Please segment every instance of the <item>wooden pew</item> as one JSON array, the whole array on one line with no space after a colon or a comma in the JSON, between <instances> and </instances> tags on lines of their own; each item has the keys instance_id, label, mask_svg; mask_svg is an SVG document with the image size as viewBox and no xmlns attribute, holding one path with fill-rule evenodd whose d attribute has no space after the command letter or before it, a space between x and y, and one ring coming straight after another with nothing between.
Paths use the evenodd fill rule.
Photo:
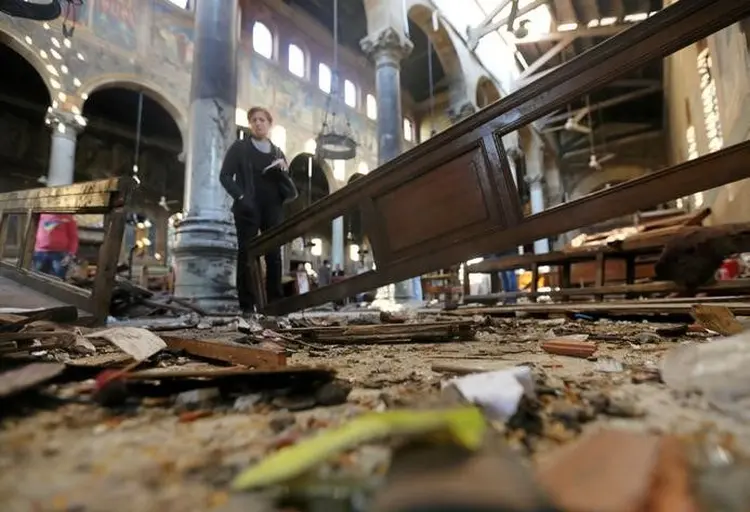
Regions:
<instances>
[{"instance_id":1,"label":"wooden pew","mask_svg":"<svg viewBox=\"0 0 750 512\"><path fill-rule=\"evenodd\" d=\"M128 178L113 178L104 180L69 185L8 192L0 194L0 252L6 248L5 240L11 216L23 216L24 233L16 262L0 261L0 274L34 290L76 307L92 316L95 322L103 323L108 314L111 295L114 286L115 274L126 221L125 207L132 187L132 181ZM97 270L92 290L86 290L52 277L33 271L31 265L39 219L41 213L96 214L104 215L104 240L98 251Z\"/></svg>"},{"instance_id":2,"label":"wooden pew","mask_svg":"<svg viewBox=\"0 0 750 512\"><path fill-rule=\"evenodd\" d=\"M750 2L743 0L680 0L516 91L298 213L250 243L252 282L260 309L270 314L283 314L346 297L479 256L502 251L537 240L649 208L668 201L750 177L750 142L739 144L676 166L670 167L524 218L502 138L605 84L656 59L660 59L750 15ZM313 227L356 210L361 213L364 230L370 243L378 270L354 276L348 280L301 295L266 303L259 260L261 255L309 232Z\"/></svg>"}]
</instances>

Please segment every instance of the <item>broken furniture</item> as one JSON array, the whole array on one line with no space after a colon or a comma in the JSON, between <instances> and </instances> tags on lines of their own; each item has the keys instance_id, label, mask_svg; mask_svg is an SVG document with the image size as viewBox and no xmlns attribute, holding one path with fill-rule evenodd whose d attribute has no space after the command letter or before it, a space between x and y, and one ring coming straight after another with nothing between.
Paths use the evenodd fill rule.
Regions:
<instances>
[{"instance_id":1,"label":"broken furniture","mask_svg":"<svg viewBox=\"0 0 750 512\"><path fill-rule=\"evenodd\" d=\"M654 222L587 236L581 240L581 245L540 255L528 254L485 260L472 265L464 265L464 289L468 288L470 273L490 273L492 287L490 295L472 296L466 291L467 302L496 302L508 298L526 297L533 301L540 296L545 295L565 301L573 297L594 297L600 300L606 295L624 295L631 298L639 295L666 294L680 291L680 287L670 282L647 282L655 278L655 263L665 246L675 239L680 239L695 226L700 224L710 213L708 209ZM529 290L509 293L499 293L498 272L519 269L530 269L531 277ZM727 291L732 290L737 293L750 290L750 280L737 280L719 284L715 287L706 287L700 291ZM542 266L553 267L547 275L547 286L554 289L540 292L537 287Z\"/></svg>"},{"instance_id":2,"label":"broken furniture","mask_svg":"<svg viewBox=\"0 0 750 512\"><path fill-rule=\"evenodd\" d=\"M0 194L0 271L0 275L11 279L22 285L77 308L91 315L93 322L103 322L109 313L110 300L115 281L116 269L125 226L125 204L131 188L131 180L127 178L112 178L104 180L80 183L65 186L41 188L9 192ZM42 213L64 213L76 215L103 214L104 222L104 239L98 250L97 270L91 290L82 289L59 279L33 271L31 265L39 219ZM23 237L16 261L3 260L7 228L12 218L23 217Z\"/></svg>"},{"instance_id":3,"label":"broken furniture","mask_svg":"<svg viewBox=\"0 0 750 512\"><path fill-rule=\"evenodd\" d=\"M560 108L572 100L656 59L662 58L750 15L750 2L743 0L682 0L667 7L441 133L293 216L249 243L252 281L260 310L274 315L300 310L392 283L481 255L497 252L630 213L749 177L750 142L745 142L638 178L524 218L502 137ZM259 260L263 254L305 234L315 226L357 210L361 213L364 231L371 244L377 270L354 276L340 283L269 303L265 299Z\"/></svg>"}]
</instances>

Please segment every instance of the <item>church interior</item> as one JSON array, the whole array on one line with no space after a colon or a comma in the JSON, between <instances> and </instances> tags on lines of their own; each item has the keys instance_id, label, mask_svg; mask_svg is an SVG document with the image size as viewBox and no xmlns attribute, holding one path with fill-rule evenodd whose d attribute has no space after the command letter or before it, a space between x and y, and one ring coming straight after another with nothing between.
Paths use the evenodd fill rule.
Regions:
<instances>
[{"instance_id":1,"label":"church interior","mask_svg":"<svg viewBox=\"0 0 750 512\"><path fill-rule=\"evenodd\" d=\"M256 510L305 511L521 510L602 511L746 510L750 495L741 483L749 475L750 248L750 137L750 4L743 0L4 0L0 0L0 332L0 507L4 510ZM241 155L238 171L224 181L233 151ZM289 198L269 187L284 182L295 191Z\"/></svg>"}]
</instances>

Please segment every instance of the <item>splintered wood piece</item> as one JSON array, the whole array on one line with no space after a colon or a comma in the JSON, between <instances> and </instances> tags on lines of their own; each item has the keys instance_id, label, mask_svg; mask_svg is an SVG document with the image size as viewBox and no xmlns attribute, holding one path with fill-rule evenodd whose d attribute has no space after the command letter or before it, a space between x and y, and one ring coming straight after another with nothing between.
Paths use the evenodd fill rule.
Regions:
<instances>
[{"instance_id":1,"label":"splintered wood piece","mask_svg":"<svg viewBox=\"0 0 750 512\"><path fill-rule=\"evenodd\" d=\"M0 397L6 397L33 387L49 380L60 374L65 368L65 364L53 363L34 363L6 372L0 373Z\"/></svg>"},{"instance_id":2,"label":"splintered wood piece","mask_svg":"<svg viewBox=\"0 0 750 512\"><path fill-rule=\"evenodd\" d=\"M590 342L585 342L562 339L554 339L541 343L541 348L546 352L551 354L575 357L586 358L592 356L597 349L597 344Z\"/></svg>"},{"instance_id":3,"label":"splintered wood piece","mask_svg":"<svg viewBox=\"0 0 750 512\"><path fill-rule=\"evenodd\" d=\"M699 304L692 307L691 314L695 320L707 329L726 336L738 334L744 330L743 326L735 317L731 310L725 306Z\"/></svg>"},{"instance_id":4,"label":"splintered wood piece","mask_svg":"<svg viewBox=\"0 0 750 512\"><path fill-rule=\"evenodd\" d=\"M170 349L183 350L191 355L203 358L216 360L235 365L239 365L261 369L268 368L276 368L286 366L286 358L285 354L262 348L249 347L241 344L219 341L213 341L189 339L171 336L161 337Z\"/></svg>"},{"instance_id":5,"label":"splintered wood piece","mask_svg":"<svg viewBox=\"0 0 750 512\"><path fill-rule=\"evenodd\" d=\"M290 334L302 335L306 340L324 344L356 344L424 342L428 343L446 341L451 341L457 339L470 339L473 335L474 321L439 322L407 324L385 324L320 327L309 327L283 330L279 332L289 335Z\"/></svg>"}]
</instances>

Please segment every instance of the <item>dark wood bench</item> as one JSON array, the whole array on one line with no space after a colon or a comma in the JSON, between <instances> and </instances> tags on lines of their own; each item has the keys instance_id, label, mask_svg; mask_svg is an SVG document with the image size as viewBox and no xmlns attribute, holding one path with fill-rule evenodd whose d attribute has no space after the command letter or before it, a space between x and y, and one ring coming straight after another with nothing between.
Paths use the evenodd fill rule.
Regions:
<instances>
[{"instance_id":1,"label":"dark wood bench","mask_svg":"<svg viewBox=\"0 0 750 512\"><path fill-rule=\"evenodd\" d=\"M22 217L23 233L18 253L14 261L3 260L0 253L0 274L36 291L60 301L74 306L91 315L93 322L102 323L107 317L126 220L125 207L133 182L128 178L114 178L98 181L79 183L67 186L41 188L9 192L0 194L0 252L4 251L8 225L13 216ZM60 213L86 215L91 214L102 214L104 219L104 237L98 251L96 276L91 290L80 288L56 278L32 271L32 259L39 219L41 213Z\"/></svg>"},{"instance_id":2,"label":"dark wood bench","mask_svg":"<svg viewBox=\"0 0 750 512\"><path fill-rule=\"evenodd\" d=\"M480 256L500 252L544 238L647 209L669 201L750 177L750 141L675 166L666 168L530 216L523 214L502 137L515 131L651 61L662 58L750 15L750 2L742 0L681 0L604 42L378 168L291 217L250 243L252 284L261 309L270 314L282 314L333 301ZM356 275L346 281L266 304L259 259L263 254L309 232L319 224L359 211L378 270Z\"/></svg>"}]
</instances>

